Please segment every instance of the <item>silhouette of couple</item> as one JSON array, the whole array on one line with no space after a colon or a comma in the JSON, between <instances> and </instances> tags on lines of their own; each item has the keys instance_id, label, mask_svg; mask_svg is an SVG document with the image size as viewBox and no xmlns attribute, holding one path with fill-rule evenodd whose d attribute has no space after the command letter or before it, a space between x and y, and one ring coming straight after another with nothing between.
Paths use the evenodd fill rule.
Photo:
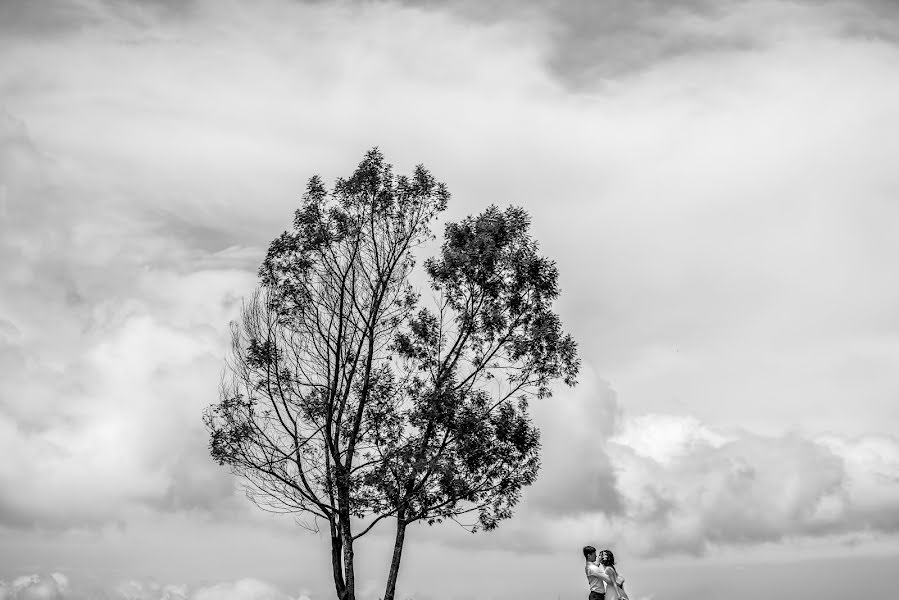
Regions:
<instances>
[{"instance_id":1,"label":"silhouette of couple","mask_svg":"<svg viewBox=\"0 0 899 600\"><path fill-rule=\"evenodd\" d=\"M588 600L629 600L623 588L624 579L616 572L614 554L609 550L602 550L599 554L599 558L597 562L597 550L592 546L584 546L583 551L586 562L585 570L590 591Z\"/></svg>"}]
</instances>

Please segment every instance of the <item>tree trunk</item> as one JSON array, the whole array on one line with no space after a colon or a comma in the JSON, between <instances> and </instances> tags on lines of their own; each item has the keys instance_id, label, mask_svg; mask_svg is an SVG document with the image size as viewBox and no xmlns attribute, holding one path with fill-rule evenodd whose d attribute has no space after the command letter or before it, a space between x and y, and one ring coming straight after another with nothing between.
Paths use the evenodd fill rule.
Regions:
<instances>
[{"instance_id":1,"label":"tree trunk","mask_svg":"<svg viewBox=\"0 0 899 600\"><path fill-rule=\"evenodd\" d=\"M346 600L346 586L343 574L342 551L342 537L334 517L329 518L331 538L331 559L335 588L339 600Z\"/></svg>"},{"instance_id":2,"label":"tree trunk","mask_svg":"<svg viewBox=\"0 0 899 600\"><path fill-rule=\"evenodd\" d=\"M354 555L352 535L349 519L349 511L346 511L345 515L341 514L341 534L342 538L344 571L345 591L344 596L342 600L355 600L354 561Z\"/></svg>"},{"instance_id":3,"label":"tree trunk","mask_svg":"<svg viewBox=\"0 0 899 600\"><path fill-rule=\"evenodd\" d=\"M337 488L338 504L338 523L342 546L345 590L342 600L355 600L354 553L352 531L350 517L350 497L348 475L343 473L338 476Z\"/></svg>"},{"instance_id":4,"label":"tree trunk","mask_svg":"<svg viewBox=\"0 0 899 600\"><path fill-rule=\"evenodd\" d=\"M394 600L396 586L403 548L407 524L402 515L398 515L394 549L388 577L386 590L383 600Z\"/></svg>"}]
</instances>

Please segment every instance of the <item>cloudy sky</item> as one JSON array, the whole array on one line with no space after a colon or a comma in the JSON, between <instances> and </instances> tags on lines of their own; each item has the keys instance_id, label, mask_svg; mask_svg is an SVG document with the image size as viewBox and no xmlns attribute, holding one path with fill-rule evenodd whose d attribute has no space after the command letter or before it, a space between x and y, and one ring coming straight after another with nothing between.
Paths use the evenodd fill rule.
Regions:
<instances>
[{"instance_id":1,"label":"cloudy sky","mask_svg":"<svg viewBox=\"0 0 899 600\"><path fill-rule=\"evenodd\" d=\"M422 600L576 599L586 594L580 546L613 547L634 599L753 598L760 588L803 600L857 591L869 598L891 598L899 577L899 275L899 9L892 0L660 0L256 1L0 0L0 598L319 600L332 597L325 539L255 509L208 455L201 410L215 400L230 319L252 286L268 241L288 226L307 179L317 172L327 181L348 174L375 144L402 173L423 162L453 192L448 218L459 218L492 204L525 206L543 250L559 265L563 293L557 308L582 349L581 385L531 407L543 434L543 469L513 518L493 533L472 535L448 526L410 530L398 593ZM364 539L359 550L360 598L376 600L386 575L390 527Z\"/></svg>"}]
</instances>

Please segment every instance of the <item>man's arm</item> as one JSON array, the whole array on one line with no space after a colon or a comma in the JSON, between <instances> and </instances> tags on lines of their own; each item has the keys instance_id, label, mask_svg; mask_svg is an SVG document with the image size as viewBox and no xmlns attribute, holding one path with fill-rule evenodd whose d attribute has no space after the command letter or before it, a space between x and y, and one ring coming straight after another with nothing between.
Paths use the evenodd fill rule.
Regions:
<instances>
[{"instance_id":1,"label":"man's arm","mask_svg":"<svg viewBox=\"0 0 899 600\"><path fill-rule=\"evenodd\" d=\"M610 585L615 585L611 577L605 570L594 564L591 563L587 565L587 571L588 575L599 577L601 579L606 583Z\"/></svg>"}]
</instances>

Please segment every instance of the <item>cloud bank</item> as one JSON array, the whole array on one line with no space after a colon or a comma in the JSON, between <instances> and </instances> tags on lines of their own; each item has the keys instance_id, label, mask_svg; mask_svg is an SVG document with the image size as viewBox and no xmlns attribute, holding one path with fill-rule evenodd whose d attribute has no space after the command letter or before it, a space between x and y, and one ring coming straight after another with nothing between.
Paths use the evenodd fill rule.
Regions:
<instances>
[{"instance_id":1,"label":"cloud bank","mask_svg":"<svg viewBox=\"0 0 899 600\"><path fill-rule=\"evenodd\" d=\"M858 439L832 438L808 439L794 433L774 438L746 433L726 437L702 427L692 419L650 414L629 422L627 431L609 442L629 524L624 533L627 539L638 540L644 553L664 554L670 551L701 553L719 545L748 545L802 537L827 536L859 532L893 534L899 524L899 440L885 436L871 436Z\"/></svg>"},{"instance_id":2,"label":"cloud bank","mask_svg":"<svg viewBox=\"0 0 899 600\"><path fill-rule=\"evenodd\" d=\"M795 431L769 437L739 429L719 430L689 416L666 414L627 415L608 385L589 374L578 393L534 409L543 432L545 465L536 483L527 494L517 519L491 539L452 538L452 543L493 545L522 552L563 552L590 542L615 549L628 556L705 555L713 550L820 539L831 545L853 545L859 536L892 537L899 526L899 439L889 435L850 437L831 434L810 437Z\"/></svg>"}]
</instances>

